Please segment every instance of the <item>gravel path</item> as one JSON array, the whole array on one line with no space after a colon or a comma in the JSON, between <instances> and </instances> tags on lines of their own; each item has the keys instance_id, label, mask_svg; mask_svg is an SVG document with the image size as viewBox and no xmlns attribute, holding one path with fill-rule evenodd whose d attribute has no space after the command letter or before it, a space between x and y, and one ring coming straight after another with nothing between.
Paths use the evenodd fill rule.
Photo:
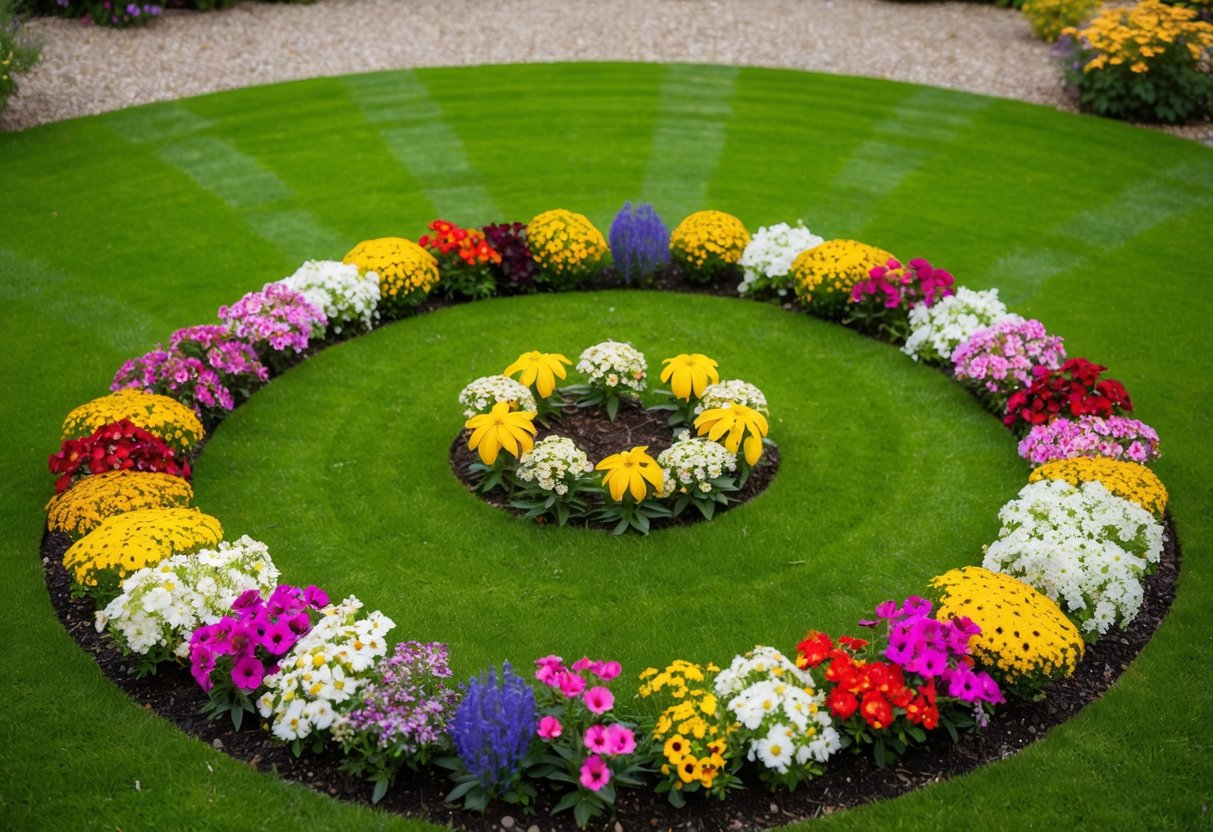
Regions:
<instances>
[{"instance_id":1,"label":"gravel path","mask_svg":"<svg viewBox=\"0 0 1213 832\"><path fill-rule=\"evenodd\" d=\"M246 2L221 12L169 12L149 27L116 31L59 19L38 19L27 26L43 43L43 61L20 80L20 91L0 119L0 130L18 130L51 121L225 89L303 78L397 68L527 62L599 60L693 62L788 68L887 78L999 96L1070 109L1046 44L1034 39L1021 15L1013 10L962 2L911 3L876 0L501 0L321 0L310 6ZM1213 123L1167 131L1213 145Z\"/></svg>"}]
</instances>

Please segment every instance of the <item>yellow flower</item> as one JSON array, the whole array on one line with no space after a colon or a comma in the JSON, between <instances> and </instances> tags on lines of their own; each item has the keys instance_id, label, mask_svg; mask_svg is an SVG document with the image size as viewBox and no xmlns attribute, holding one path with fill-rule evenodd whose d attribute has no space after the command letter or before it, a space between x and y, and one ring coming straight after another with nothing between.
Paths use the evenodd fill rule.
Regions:
<instances>
[{"instance_id":1,"label":"yellow flower","mask_svg":"<svg viewBox=\"0 0 1213 832\"><path fill-rule=\"evenodd\" d=\"M670 249L672 257L685 265L712 270L737 263L751 238L743 223L736 217L720 211L706 210L693 213L676 226L670 236Z\"/></svg>"},{"instance_id":2,"label":"yellow flower","mask_svg":"<svg viewBox=\"0 0 1213 832\"><path fill-rule=\"evenodd\" d=\"M511 411L509 402L500 402L494 405L490 413L473 416L465 424L465 428L473 430L468 442L468 450L476 450L485 465L493 465L502 449L516 457L532 449L537 430L532 423L536 413L524 411Z\"/></svg>"},{"instance_id":3,"label":"yellow flower","mask_svg":"<svg viewBox=\"0 0 1213 832\"><path fill-rule=\"evenodd\" d=\"M374 271L378 276L381 295L380 306L386 310L400 311L409 305L419 303L439 281L437 261L428 251L410 240L397 237L385 237L361 242L345 255L342 262L355 265L363 272Z\"/></svg>"},{"instance_id":4,"label":"yellow flower","mask_svg":"<svg viewBox=\"0 0 1213 832\"><path fill-rule=\"evenodd\" d=\"M637 502L643 501L648 494L648 485L652 485L655 490L660 490L664 484L664 473L654 458L647 454L647 446L637 446L630 450L606 457L596 466L596 470L604 470L603 484L608 487L611 498L617 502L622 500L625 491L629 491Z\"/></svg>"},{"instance_id":5,"label":"yellow flower","mask_svg":"<svg viewBox=\"0 0 1213 832\"><path fill-rule=\"evenodd\" d=\"M185 452L201 440L204 434L203 426L191 408L169 397L132 389L123 389L76 407L65 418L62 429L62 439L71 439L90 435L99 427L125 419L153 434L175 449Z\"/></svg>"},{"instance_id":6,"label":"yellow flower","mask_svg":"<svg viewBox=\"0 0 1213 832\"><path fill-rule=\"evenodd\" d=\"M797 299L816 313L829 315L839 313L850 300L853 287L856 283L868 279L871 268L884 265L893 257L889 252L857 241L840 239L827 241L796 256L790 269Z\"/></svg>"},{"instance_id":7,"label":"yellow flower","mask_svg":"<svg viewBox=\"0 0 1213 832\"><path fill-rule=\"evenodd\" d=\"M1057 460L1040 466L1031 473L1029 481L1034 482L1044 479L1064 480L1077 487L1081 482L1100 481L1114 495L1137 503L1160 519L1164 516L1169 494L1162 482L1148 467L1132 462L1100 457L1079 457L1074 459Z\"/></svg>"},{"instance_id":8,"label":"yellow flower","mask_svg":"<svg viewBox=\"0 0 1213 832\"><path fill-rule=\"evenodd\" d=\"M697 417L694 423L699 435L706 435L711 441L719 441L724 437L722 444L730 451L736 453L741 445L744 436L744 452L746 463L752 466L757 463L762 454L762 439L768 434L769 426L766 417L756 410L740 404L733 404L727 407L706 410Z\"/></svg>"},{"instance_id":9,"label":"yellow flower","mask_svg":"<svg viewBox=\"0 0 1213 832\"><path fill-rule=\"evenodd\" d=\"M703 354L683 354L662 360L664 367L660 377L662 382L670 382L672 391L677 398L689 401L691 396L700 397L709 383L718 383L717 362Z\"/></svg>"},{"instance_id":10,"label":"yellow flower","mask_svg":"<svg viewBox=\"0 0 1213 832\"><path fill-rule=\"evenodd\" d=\"M525 385L534 386L541 397L548 398L555 389L555 378L565 379L568 375L562 364L569 366L572 362L562 354L541 353L537 351L530 351L523 354L503 371L503 375L509 377L520 372L520 382Z\"/></svg>"},{"instance_id":11,"label":"yellow flower","mask_svg":"<svg viewBox=\"0 0 1213 832\"><path fill-rule=\"evenodd\" d=\"M162 473L120 470L106 472L86 477L73 484L71 488L55 496L46 506L48 529L65 531L74 535L87 534L109 517L135 510L187 507L193 497L192 487L183 478Z\"/></svg>"}]
</instances>

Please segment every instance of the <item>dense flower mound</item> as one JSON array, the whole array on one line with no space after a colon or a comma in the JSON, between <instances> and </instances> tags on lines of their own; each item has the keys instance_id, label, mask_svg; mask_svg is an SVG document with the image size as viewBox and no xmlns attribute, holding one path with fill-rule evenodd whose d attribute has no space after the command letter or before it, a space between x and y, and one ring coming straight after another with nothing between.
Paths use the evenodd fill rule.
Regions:
<instances>
[{"instance_id":1,"label":"dense flower mound","mask_svg":"<svg viewBox=\"0 0 1213 832\"><path fill-rule=\"evenodd\" d=\"M1152 427L1138 420L1119 416L1105 418L1097 416L1085 416L1075 420L1057 418L1047 423L1033 427L1018 446L1018 454L1035 465L1055 460L1089 456L1095 456L1143 463L1160 456L1158 435Z\"/></svg>"},{"instance_id":2,"label":"dense flower mound","mask_svg":"<svg viewBox=\"0 0 1213 832\"><path fill-rule=\"evenodd\" d=\"M110 517L134 510L188 507L193 499L193 489L188 481L172 474L129 470L105 471L79 480L73 486L58 494L46 505L48 529L78 536L90 532Z\"/></svg>"},{"instance_id":3,"label":"dense flower mound","mask_svg":"<svg viewBox=\"0 0 1213 832\"><path fill-rule=\"evenodd\" d=\"M1003 525L997 540L986 548L983 568L1015 576L1060 603L1087 637L1105 634L1114 623L1123 629L1138 614L1143 598L1141 580L1160 559L1164 533L1161 525L1139 505L1115 496L1101 482L1085 482L1076 487L1063 480L1041 480L1021 488L1018 498L1006 504L998 513Z\"/></svg>"},{"instance_id":4,"label":"dense flower mound","mask_svg":"<svg viewBox=\"0 0 1213 832\"><path fill-rule=\"evenodd\" d=\"M511 410L520 410L534 413L537 409L536 403L530 389L525 385L505 375L498 374L475 379L461 390L458 399L466 418L490 412L495 404L506 403Z\"/></svg>"},{"instance_id":5,"label":"dense flower mound","mask_svg":"<svg viewBox=\"0 0 1213 832\"><path fill-rule=\"evenodd\" d=\"M720 272L738 264L751 236L739 219L730 214L713 210L694 212L682 220L670 234L670 253L673 260L699 273L704 281L714 279Z\"/></svg>"},{"instance_id":6,"label":"dense flower mound","mask_svg":"<svg viewBox=\"0 0 1213 832\"><path fill-rule=\"evenodd\" d=\"M995 325L1011 317L1005 306L998 298L998 290L975 291L960 286L955 293L930 306L920 305L911 310L909 317L910 332L902 351L916 360L940 364L947 363L958 346L981 330Z\"/></svg>"},{"instance_id":7,"label":"dense flower mound","mask_svg":"<svg viewBox=\"0 0 1213 832\"><path fill-rule=\"evenodd\" d=\"M969 637L968 646L978 664L996 677L1005 690L1027 698L1036 698L1046 682L1069 677L1086 650L1080 632L1054 601L1027 584L1011 576L970 566L949 571L931 581L941 597L937 615L940 619L969 618L981 631Z\"/></svg>"},{"instance_id":8,"label":"dense flower mound","mask_svg":"<svg viewBox=\"0 0 1213 832\"><path fill-rule=\"evenodd\" d=\"M438 261L426 250L412 241L397 237L386 237L362 241L344 256L343 262L357 266L362 271L373 272L378 276L380 296L380 313L386 317L398 317L410 308L421 303L439 281Z\"/></svg>"},{"instance_id":9,"label":"dense flower mound","mask_svg":"<svg viewBox=\"0 0 1213 832\"><path fill-rule=\"evenodd\" d=\"M307 349L311 339L321 337L328 325L327 317L320 310L308 302L304 296L284 283L268 283L262 290L251 292L229 306L221 306L218 313L221 320L233 334L253 347L263 359L275 353L295 352L300 353Z\"/></svg>"},{"instance_id":10,"label":"dense flower mound","mask_svg":"<svg viewBox=\"0 0 1213 832\"><path fill-rule=\"evenodd\" d=\"M78 406L69 413L63 422L61 439L81 438L106 425L125 420L147 431L178 451L183 453L194 447L204 436L203 426L191 408L168 396L155 394L136 389L123 389Z\"/></svg>"},{"instance_id":11,"label":"dense flower mound","mask_svg":"<svg viewBox=\"0 0 1213 832\"><path fill-rule=\"evenodd\" d=\"M798 255L791 265L793 286L798 301L812 313L827 318L836 318L842 315L856 285L869 278L872 269L886 264L893 256L888 252L873 246L851 240L836 239L825 242Z\"/></svg>"},{"instance_id":12,"label":"dense flower mound","mask_svg":"<svg viewBox=\"0 0 1213 832\"><path fill-rule=\"evenodd\" d=\"M711 409L721 408L733 405L742 405L753 409L765 415L769 415L767 400L762 391L754 385L738 379L731 379L709 385L704 390L696 409L696 413Z\"/></svg>"},{"instance_id":13,"label":"dense flower mound","mask_svg":"<svg viewBox=\"0 0 1213 832\"><path fill-rule=\"evenodd\" d=\"M218 519L192 508L169 508L135 510L107 518L92 531L70 547L64 555L64 565L78 586L98 587L104 584L116 583L137 570L152 566L173 555L193 552L204 547L217 545L224 535Z\"/></svg>"},{"instance_id":14,"label":"dense flower mound","mask_svg":"<svg viewBox=\"0 0 1213 832\"><path fill-rule=\"evenodd\" d=\"M738 288L738 293L743 296L765 297L773 293L779 297L784 297L793 289L790 271L794 260L802 253L824 243L823 238L812 233L801 220L797 220L795 227L785 223L759 228L746 246L738 263L743 269L743 279Z\"/></svg>"},{"instance_id":15,"label":"dense flower mound","mask_svg":"<svg viewBox=\"0 0 1213 832\"><path fill-rule=\"evenodd\" d=\"M644 202L635 206L626 201L609 228L609 243L614 265L627 285L651 276L670 260L670 232L651 205Z\"/></svg>"},{"instance_id":16,"label":"dense flower mound","mask_svg":"<svg viewBox=\"0 0 1213 832\"><path fill-rule=\"evenodd\" d=\"M569 438L553 434L535 443L531 449L520 456L515 474L522 483L532 484L540 490L562 496L576 491L578 485L594 468L585 453Z\"/></svg>"},{"instance_id":17,"label":"dense flower mound","mask_svg":"<svg viewBox=\"0 0 1213 832\"><path fill-rule=\"evenodd\" d=\"M1163 518L1168 502L1168 493L1162 481L1147 467L1139 463L1104 457L1077 457L1072 459L1055 460L1040 466L1032 471L1029 482L1035 482L1048 479L1063 480L1077 486L1084 482L1098 481L1116 496L1135 502L1159 519Z\"/></svg>"},{"instance_id":18,"label":"dense flower mound","mask_svg":"<svg viewBox=\"0 0 1213 832\"><path fill-rule=\"evenodd\" d=\"M80 479L110 471L128 470L158 472L189 478L190 472L189 462L178 458L177 452L157 437L126 420L122 420L99 428L85 438L64 440L59 451L49 457L48 466L51 472L59 475L55 484L56 492L61 493Z\"/></svg>"},{"instance_id":19,"label":"dense flower mound","mask_svg":"<svg viewBox=\"0 0 1213 832\"><path fill-rule=\"evenodd\" d=\"M997 409L1004 410L1007 400L1020 389L1028 387L1036 379L1039 367L1044 371L1059 370L1066 358L1063 339L1057 336L1049 336L1040 321L1010 318L972 334L952 352L951 359L956 379L978 387L994 402Z\"/></svg>"},{"instance_id":20,"label":"dense flower mound","mask_svg":"<svg viewBox=\"0 0 1213 832\"><path fill-rule=\"evenodd\" d=\"M531 253L541 272L552 282L562 286L575 282L601 263L609 250L605 238L587 217L581 214L561 209L539 213L526 226L526 239Z\"/></svg>"},{"instance_id":21,"label":"dense flower mound","mask_svg":"<svg viewBox=\"0 0 1213 832\"><path fill-rule=\"evenodd\" d=\"M364 330L370 330L378 317L378 306L380 299L379 279L375 272L363 270L353 263L309 260L290 276L278 282L301 295L305 301L324 315L333 334L338 334L351 325Z\"/></svg>"}]
</instances>

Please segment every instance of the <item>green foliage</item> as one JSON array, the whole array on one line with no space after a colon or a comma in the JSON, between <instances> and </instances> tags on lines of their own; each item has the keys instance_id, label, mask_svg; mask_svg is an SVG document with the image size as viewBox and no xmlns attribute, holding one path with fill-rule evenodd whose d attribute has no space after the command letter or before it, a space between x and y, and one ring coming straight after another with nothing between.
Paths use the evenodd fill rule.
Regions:
<instances>
[{"instance_id":1,"label":"green foliage","mask_svg":"<svg viewBox=\"0 0 1213 832\"><path fill-rule=\"evenodd\" d=\"M1030 24L1035 35L1049 43L1055 42L1065 28L1080 25L1100 4L1100 0L1026 0L1021 7L1022 12Z\"/></svg>"},{"instance_id":2,"label":"green foliage","mask_svg":"<svg viewBox=\"0 0 1213 832\"><path fill-rule=\"evenodd\" d=\"M5 110L8 100L18 89L16 76L34 66L40 57L37 45L21 30L21 17L18 13L14 4L15 0L0 0L0 113Z\"/></svg>"}]
</instances>

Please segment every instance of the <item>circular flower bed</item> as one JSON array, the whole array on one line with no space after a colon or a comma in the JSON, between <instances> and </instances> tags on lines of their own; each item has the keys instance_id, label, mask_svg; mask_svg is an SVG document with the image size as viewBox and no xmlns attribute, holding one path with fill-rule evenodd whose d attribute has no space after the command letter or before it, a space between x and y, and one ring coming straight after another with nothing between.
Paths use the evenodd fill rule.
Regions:
<instances>
[{"instance_id":1,"label":"circular flower bed","mask_svg":"<svg viewBox=\"0 0 1213 832\"><path fill-rule=\"evenodd\" d=\"M1158 455L1154 430L1120 415L1133 407L1122 385L1085 358L1061 360L1060 343L1039 324L1014 324L994 292L971 293L921 258L902 263L868 244L786 235L814 245L790 259L791 286L805 311L892 339L917 360L948 363L1022 439L1020 455L1046 465L1000 513L1003 527L982 564L938 576L920 597L884 601L857 621L857 634L833 636L811 629L789 654L767 644L715 664L679 660L638 673L642 698L669 698L653 721L628 721L616 708L620 664L608 658L539 657L530 682L505 663L453 690L444 645L408 642L389 650L390 619L351 596L335 601L320 587L281 584L266 546L246 537L228 544L218 520L189 507L191 491L166 485L164 477L185 477L201 439L189 413L160 401L163 393L213 423L327 332L349 333L417 309L443 280L438 261L422 247L398 237L360 243L341 264L312 264L292 281L268 285L220 311L222 324L180 331L138 371L122 368L112 394L70 413L50 469L61 476L47 526L80 539L60 550L76 592L97 603L96 627L145 669L181 660L208 699L204 711L238 725L252 712L294 753L340 749L344 768L373 782L372 800L383 798L403 767L451 770L447 800L478 811L502 803L570 812L579 827L616 810L624 790L648 787L680 807L699 791L719 797L744 784L789 790L830 770L847 747L883 768L915 746L987 727L1012 696L1036 700L1082 666L1078 658L1111 629L1133 623L1166 542L1164 487L1140 464ZM516 510L562 523L591 516L620 533L693 508L708 518L769 454L766 397L750 383L720 379L715 360L695 352L663 360L664 403L650 409L668 426L689 428L655 458L644 445L616 449L596 463L566 435L540 436L536 423L594 409L614 421L647 386L648 360L630 344L608 341L585 348L575 366L586 382L558 388L573 361L557 353L525 352L499 375L477 379L459 395L479 489L504 491ZM520 258L531 257L535 274L571 283L597 267L608 253L602 236L583 215L553 210L530 221L459 236L449 224L432 227L465 269L482 269L496 287L519 287ZM710 262L684 259L696 245L721 256L716 270L737 264L750 238L735 217L702 211L677 228L667 244L684 269ZM664 226L643 206L627 214L651 229ZM509 239L508 258L492 241Z\"/></svg>"}]
</instances>

